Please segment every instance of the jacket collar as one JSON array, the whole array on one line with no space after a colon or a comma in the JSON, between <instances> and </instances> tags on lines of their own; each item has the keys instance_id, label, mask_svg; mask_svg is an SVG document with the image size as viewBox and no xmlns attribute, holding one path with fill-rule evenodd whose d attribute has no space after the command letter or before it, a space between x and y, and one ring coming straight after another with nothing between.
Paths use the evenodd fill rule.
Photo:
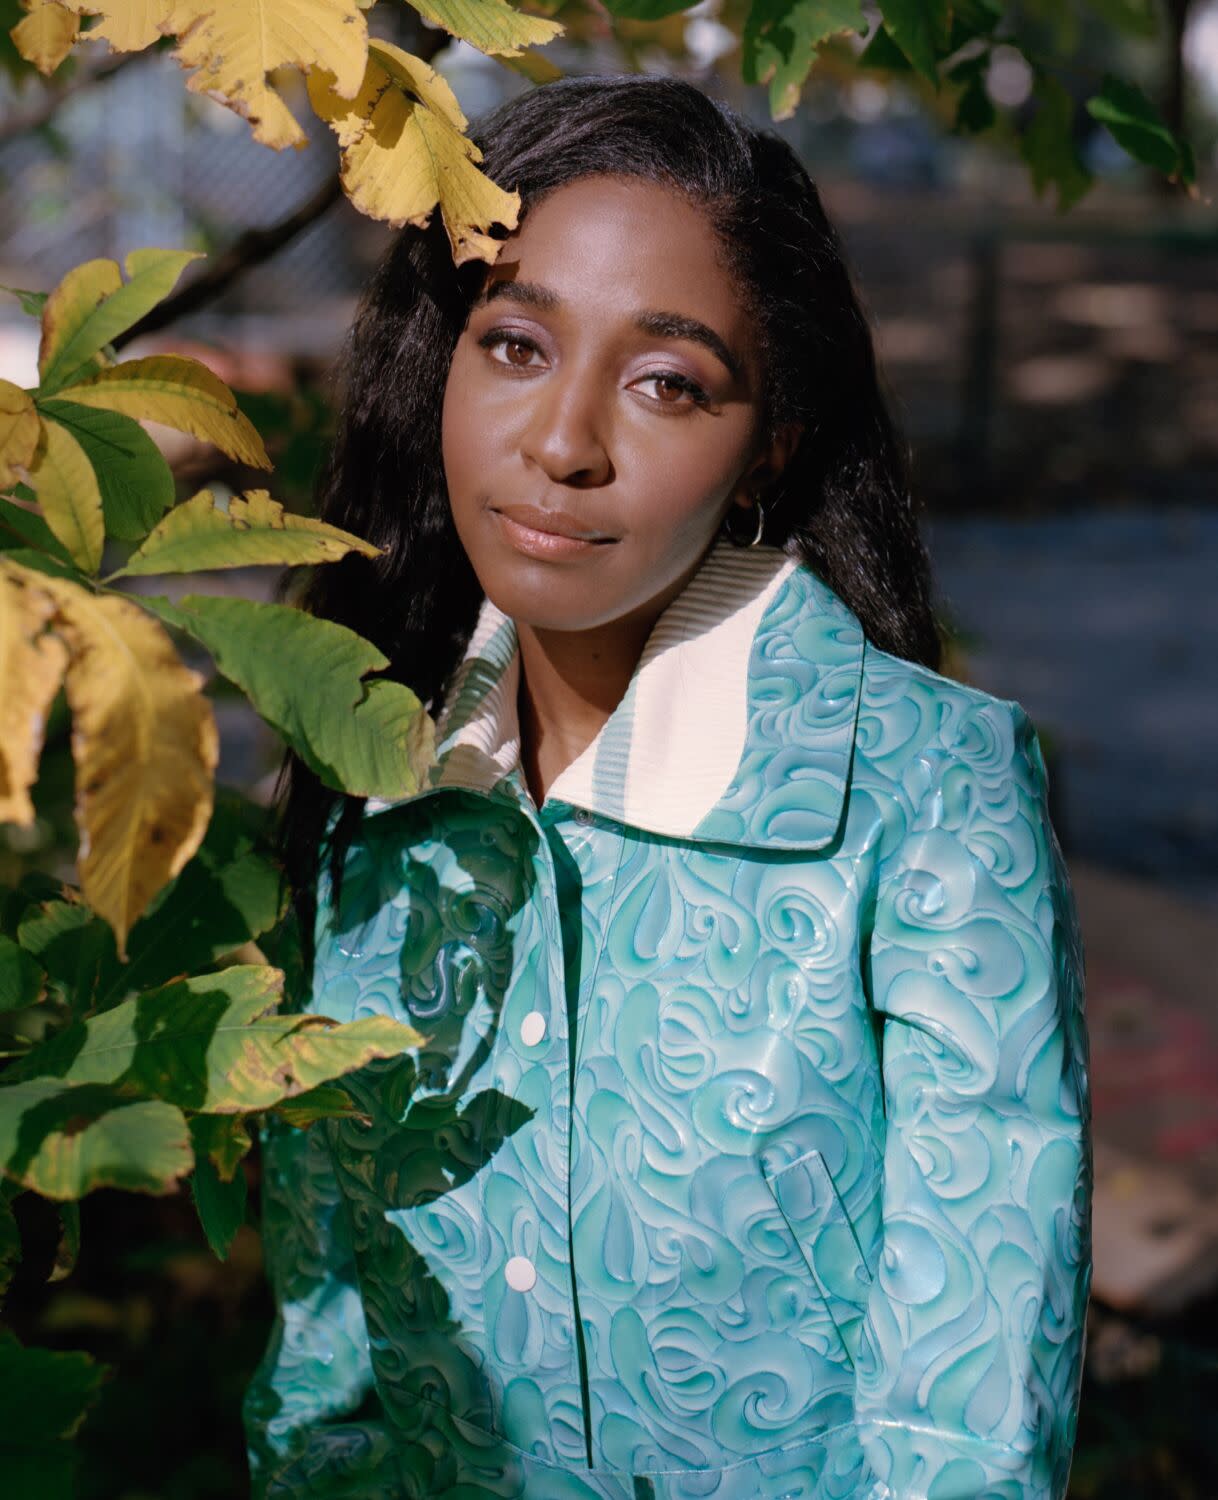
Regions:
<instances>
[{"instance_id":1,"label":"jacket collar","mask_svg":"<svg viewBox=\"0 0 1218 1500\"><path fill-rule=\"evenodd\" d=\"M657 620L622 700L585 751L551 783L544 806L559 801L660 836L773 849L816 849L828 844L838 831L846 795L860 693L864 639L857 617L815 573L777 547L739 548L719 538L690 582ZM436 724L435 755L418 792L391 802L369 798L365 816L454 787L506 800L537 815L523 775L517 701L521 662L514 622L486 597Z\"/></svg>"}]
</instances>

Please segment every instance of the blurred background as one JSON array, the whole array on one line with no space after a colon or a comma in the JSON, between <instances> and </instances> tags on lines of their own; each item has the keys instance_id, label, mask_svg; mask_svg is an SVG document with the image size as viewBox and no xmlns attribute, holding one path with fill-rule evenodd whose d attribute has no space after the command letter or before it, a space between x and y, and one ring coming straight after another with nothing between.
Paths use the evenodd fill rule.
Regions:
<instances>
[{"instance_id":1,"label":"blurred background","mask_svg":"<svg viewBox=\"0 0 1218 1500\"><path fill-rule=\"evenodd\" d=\"M1069 9L1079 56L1137 81L1195 147L1200 197L1191 199L1134 163L1081 111L1076 147L1097 183L1067 214L1033 192L1026 163L1000 144L952 136L905 81L817 67L796 116L775 126L798 148L841 230L871 317L894 403L907 431L951 649L946 671L1027 707L1046 749L1056 827L1074 879L1086 943L1096 1142L1095 1273L1072 1497L1214 1500L1218 1487L1218 1018L1218 279L1218 0L1163 0L1149 35L1119 34ZM172 349L204 360L235 388L276 461L271 493L304 512L338 395L330 371L361 286L394 232L359 215L336 190L333 138L284 84L312 138L307 150L275 154L252 142L244 121L185 87L166 52L115 57L101 49L66 82L0 76L0 285L47 291L77 262L149 245L251 256L250 230L265 230L278 248L214 299L127 347L127 356ZM79 1436L79 1494L93 1500L228 1500L246 1488L238 1402L267 1336L270 1306L260 1273L256 1154L248 1159L250 1217L223 1263L208 1249L185 1193L160 1200L99 1190L82 1202L82 1250L72 1276L48 1283L59 1227L50 1206L27 1206L27 1259L5 1310L23 1341L92 1351L116 1369ZM766 122L766 91L742 84L737 40L714 0L659 22L611 22L594 7L556 11L570 31L545 52L563 70L676 72ZM0 885L33 867L68 876L75 848L67 722L51 723L34 829L0 828ZM266 803L278 760L278 742L217 680L223 783ZM435 56L470 117L528 83L462 43ZM174 464L181 492L262 483L191 440L153 429ZM35 383L37 324L0 294L0 379ZM998 53L984 83L994 101L1018 112L1032 87L1022 57ZM270 569L190 577L188 587L271 597ZM373 29L418 49L402 13L376 10ZM1067 25L1067 7L1029 6L1029 25Z\"/></svg>"}]
</instances>

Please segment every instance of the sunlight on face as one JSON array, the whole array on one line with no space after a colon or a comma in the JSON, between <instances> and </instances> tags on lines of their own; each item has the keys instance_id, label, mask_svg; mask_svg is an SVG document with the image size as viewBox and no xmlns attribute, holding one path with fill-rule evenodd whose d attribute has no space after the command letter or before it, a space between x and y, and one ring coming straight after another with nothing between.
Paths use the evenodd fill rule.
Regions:
<instances>
[{"instance_id":1,"label":"sunlight on face","mask_svg":"<svg viewBox=\"0 0 1218 1500\"><path fill-rule=\"evenodd\" d=\"M555 190L530 208L500 253L458 342L448 377L443 408L443 457L454 523L484 590L503 611L538 628L579 631L645 612L673 597L695 571L733 500L744 500L754 464L768 456L759 449L762 377L753 322L706 217L673 190L639 179L588 177ZM581 533L581 541L552 543L535 535L537 526Z\"/></svg>"}]
</instances>

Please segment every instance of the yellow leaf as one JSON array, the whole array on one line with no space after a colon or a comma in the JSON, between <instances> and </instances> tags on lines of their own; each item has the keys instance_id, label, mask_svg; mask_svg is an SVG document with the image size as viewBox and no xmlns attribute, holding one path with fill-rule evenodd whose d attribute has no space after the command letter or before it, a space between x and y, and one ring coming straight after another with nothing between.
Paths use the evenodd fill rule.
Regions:
<instances>
[{"instance_id":1,"label":"yellow leaf","mask_svg":"<svg viewBox=\"0 0 1218 1500\"><path fill-rule=\"evenodd\" d=\"M174 0L60 0L65 7L81 14L97 15L101 17L85 35L87 39L105 39L115 51L137 51L152 45L167 29L166 23Z\"/></svg>"},{"instance_id":2,"label":"yellow leaf","mask_svg":"<svg viewBox=\"0 0 1218 1500\"><path fill-rule=\"evenodd\" d=\"M32 12L11 29L10 35L20 55L45 75L53 74L69 52L79 32L79 17L55 0L42 0Z\"/></svg>"},{"instance_id":3,"label":"yellow leaf","mask_svg":"<svg viewBox=\"0 0 1218 1500\"><path fill-rule=\"evenodd\" d=\"M0 822L9 821L28 827L34 822L34 809L28 792L36 778L44 737L46 714L62 680L68 653L60 640L45 629L54 612L54 603L45 593L27 589L19 571L0 560L0 681L6 686L0 697Z\"/></svg>"},{"instance_id":4,"label":"yellow leaf","mask_svg":"<svg viewBox=\"0 0 1218 1500\"><path fill-rule=\"evenodd\" d=\"M0 487L11 485L19 476L15 469L28 467L34 456L40 436L40 422L31 397L21 388L5 380L0 380Z\"/></svg>"},{"instance_id":5,"label":"yellow leaf","mask_svg":"<svg viewBox=\"0 0 1218 1500\"><path fill-rule=\"evenodd\" d=\"M431 109L448 119L458 131L465 131L468 122L448 81L423 60L388 42L373 39L369 43L369 59L376 62L390 79Z\"/></svg>"},{"instance_id":6,"label":"yellow leaf","mask_svg":"<svg viewBox=\"0 0 1218 1500\"><path fill-rule=\"evenodd\" d=\"M70 273L48 299L43 311L43 337L40 353L41 396L47 396L69 381L89 375L97 362L96 357L113 339L134 325L171 292L185 266L200 257L199 252L150 248L132 250L124 262L128 280L123 284L114 261L93 261Z\"/></svg>"},{"instance_id":7,"label":"yellow leaf","mask_svg":"<svg viewBox=\"0 0 1218 1500\"><path fill-rule=\"evenodd\" d=\"M42 423L42 440L29 471L29 485L35 492L47 525L82 570L94 574L100 566L104 541L104 519L101 494L96 474L84 450L68 430L53 420Z\"/></svg>"},{"instance_id":8,"label":"yellow leaf","mask_svg":"<svg viewBox=\"0 0 1218 1500\"><path fill-rule=\"evenodd\" d=\"M40 378L44 378L61 352L84 325L100 304L122 286L122 277L117 263L111 259L99 258L81 264L72 269L52 292L43 307L39 363Z\"/></svg>"},{"instance_id":9,"label":"yellow leaf","mask_svg":"<svg viewBox=\"0 0 1218 1500\"><path fill-rule=\"evenodd\" d=\"M73 718L72 749L76 772L76 820L80 835L79 867L82 892L87 903L113 927L122 959L129 928L199 847L212 813L218 740L211 704L201 691L204 678L181 662L166 631L137 605L115 594L94 594L70 581L22 569L29 589L44 591L56 604L56 627L70 651L64 686Z\"/></svg>"},{"instance_id":10,"label":"yellow leaf","mask_svg":"<svg viewBox=\"0 0 1218 1500\"><path fill-rule=\"evenodd\" d=\"M500 60L504 66L516 72L536 85L552 82L564 76L562 69L545 56L539 53L530 51L522 53L518 56L501 57Z\"/></svg>"},{"instance_id":11,"label":"yellow leaf","mask_svg":"<svg viewBox=\"0 0 1218 1500\"><path fill-rule=\"evenodd\" d=\"M229 457L257 468L271 469L272 465L256 430L238 408L235 398L227 386L202 363L182 356L160 355L125 362L102 371L85 381L57 391L55 398L113 411L139 419L152 420L211 442Z\"/></svg>"},{"instance_id":12,"label":"yellow leaf","mask_svg":"<svg viewBox=\"0 0 1218 1500\"><path fill-rule=\"evenodd\" d=\"M280 66L293 65L305 70L320 65L334 75L336 92L349 99L359 91L367 55L367 26L357 0L174 0L166 27L177 34L180 42L174 56L184 68L198 68L187 83L192 92L218 92L232 108L251 122L255 139L277 149L306 146L306 136L278 93L269 84L268 75Z\"/></svg>"},{"instance_id":13,"label":"yellow leaf","mask_svg":"<svg viewBox=\"0 0 1218 1500\"><path fill-rule=\"evenodd\" d=\"M423 228L439 202L456 264L477 257L493 263L503 243L487 233L493 223L515 229L520 213L520 195L504 191L475 167L482 153L452 122L452 115L406 94L396 80L406 71L400 57L389 59L387 44L378 44L374 54L371 49L364 84L354 100L347 102L330 85L328 75L319 70L309 75L309 91L314 110L333 128L343 149L341 174L345 191L361 212L399 228L408 223ZM393 62L395 77L380 63L381 56ZM416 71L421 92L428 82ZM426 68L416 59L410 59L416 70Z\"/></svg>"},{"instance_id":14,"label":"yellow leaf","mask_svg":"<svg viewBox=\"0 0 1218 1500\"><path fill-rule=\"evenodd\" d=\"M526 14L504 0L411 0L411 4L425 19L459 37L483 52L498 55L516 55L529 46L545 44L564 31L563 24L543 18Z\"/></svg>"},{"instance_id":15,"label":"yellow leaf","mask_svg":"<svg viewBox=\"0 0 1218 1500\"><path fill-rule=\"evenodd\" d=\"M212 492L204 489L169 512L115 576L183 572L261 564L303 565L334 561L354 550L368 557L379 556L382 550L350 533L320 521L288 512L263 489L252 490L243 498L231 498L227 511L216 506Z\"/></svg>"}]
</instances>

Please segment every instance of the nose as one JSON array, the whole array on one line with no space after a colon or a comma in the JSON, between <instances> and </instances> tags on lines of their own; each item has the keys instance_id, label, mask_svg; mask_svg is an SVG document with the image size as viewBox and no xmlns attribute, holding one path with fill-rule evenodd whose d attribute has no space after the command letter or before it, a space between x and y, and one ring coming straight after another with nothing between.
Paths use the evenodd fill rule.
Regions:
<instances>
[{"instance_id":1,"label":"nose","mask_svg":"<svg viewBox=\"0 0 1218 1500\"><path fill-rule=\"evenodd\" d=\"M578 368L556 369L534 387L534 399L521 443L522 454L528 464L535 465L554 483L591 487L606 483L614 476L607 438L609 396L593 367Z\"/></svg>"}]
</instances>

